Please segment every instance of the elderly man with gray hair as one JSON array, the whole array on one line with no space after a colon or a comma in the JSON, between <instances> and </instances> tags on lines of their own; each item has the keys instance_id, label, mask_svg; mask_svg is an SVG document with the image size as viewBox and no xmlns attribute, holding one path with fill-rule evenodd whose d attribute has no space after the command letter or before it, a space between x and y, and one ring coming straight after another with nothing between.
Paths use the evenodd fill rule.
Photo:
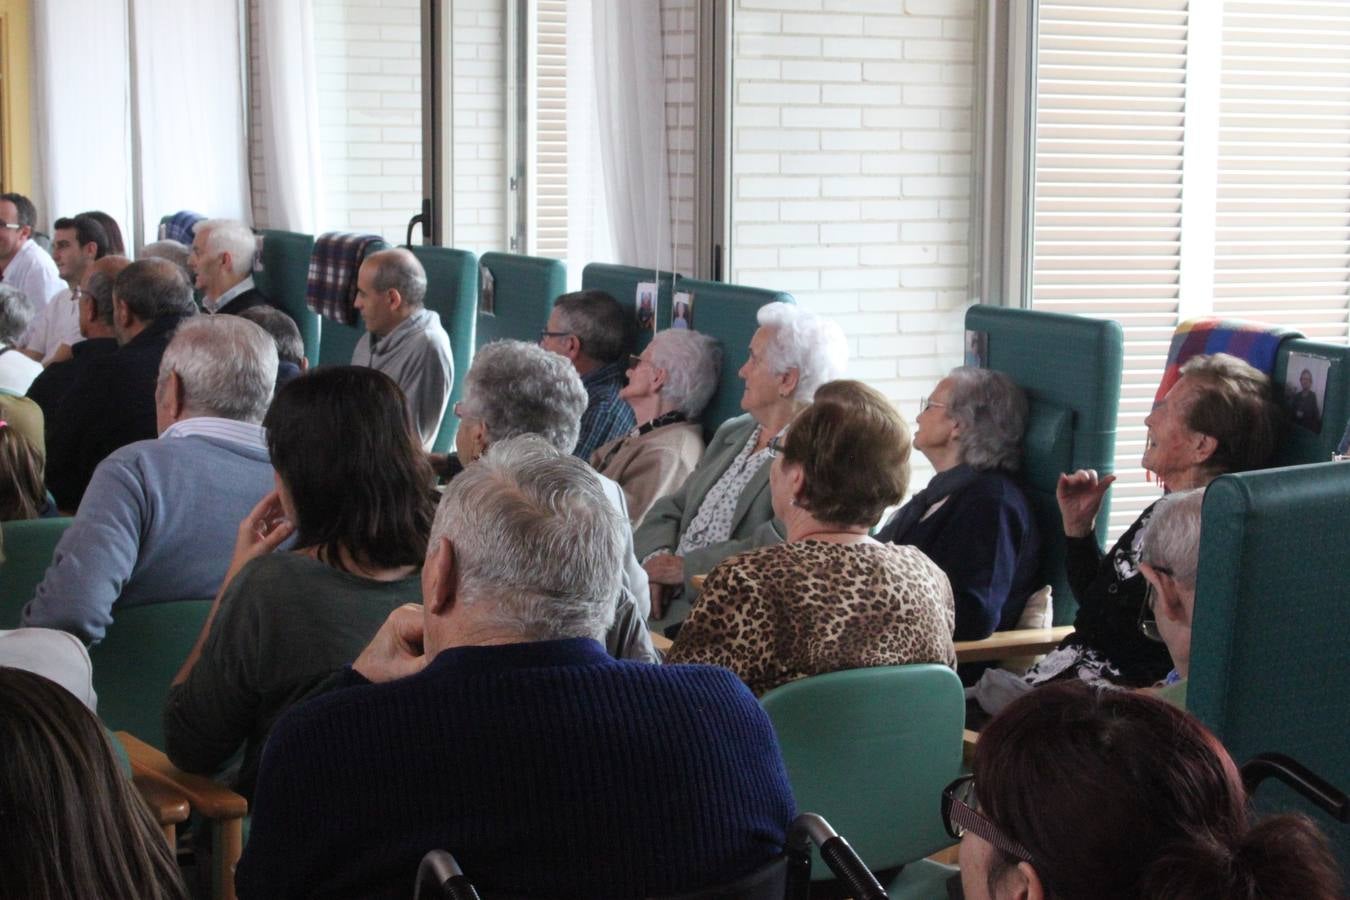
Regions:
<instances>
[{"instance_id":1,"label":"elderly man with gray hair","mask_svg":"<svg viewBox=\"0 0 1350 900\"><path fill-rule=\"evenodd\" d=\"M1149 586L1147 605L1140 624L1144 634L1165 643L1175 667L1154 690L1160 697L1184 708L1188 674L1199 555L1204 488L1169 493L1157 503L1143 534L1139 567Z\"/></svg>"},{"instance_id":2,"label":"elderly man with gray hair","mask_svg":"<svg viewBox=\"0 0 1350 900\"><path fill-rule=\"evenodd\" d=\"M448 337L435 311L424 308L428 277L415 255L405 248L395 248L368 255L358 271L355 307L360 311L366 328L353 353L352 365L373 368L391 377L404 393L411 422L426 449L431 450L444 417L454 379L452 354Z\"/></svg>"},{"instance_id":3,"label":"elderly man with gray hair","mask_svg":"<svg viewBox=\"0 0 1350 900\"><path fill-rule=\"evenodd\" d=\"M587 465L532 435L500 441L449 485L437 513L423 570L423 604L398 608L344 676L342 687L292 709L275 725L260 769L249 843L236 871L239 896L404 896L426 851L449 847L486 896L641 897L683 894L742 877L780 854L794 803L770 723L747 689L727 670L705 666L652 666L612 659L597 642L612 618L626 524Z\"/></svg>"},{"instance_id":4,"label":"elderly man with gray hair","mask_svg":"<svg viewBox=\"0 0 1350 900\"><path fill-rule=\"evenodd\" d=\"M24 395L33 381L42 370L41 363L29 357L19 350L20 342L34 316L35 311L32 302L20 289L8 284L0 284L0 390L17 395Z\"/></svg>"},{"instance_id":5,"label":"elderly man with gray hair","mask_svg":"<svg viewBox=\"0 0 1350 900\"><path fill-rule=\"evenodd\" d=\"M182 323L163 355L154 395L159 438L135 442L116 451L97 467L72 525L64 534L34 599L24 609L22 624L62 629L92 643L101 639L112 622L114 607L215 596L230 561L239 522L273 486L273 475L260 423L271 401L278 356L272 339L257 325L237 317L201 317Z\"/></svg>"},{"instance_id":6,"label":"elderly man with gray hair","mask_svg":"<svg viewBox=\"0 0 1350 900\"><path fill-rule=\"evenodd\" d=\"M228 219L207 219L194 225L194 237L187 260L187 265L195 280L194 286L202 292L202 306L209 313L237 314L245 309L267 304L268 300L256 286L252 274L258 239L244 223ZM157 253L161 257L177 263L171 256Z\"/></svg>"}]
</instances>

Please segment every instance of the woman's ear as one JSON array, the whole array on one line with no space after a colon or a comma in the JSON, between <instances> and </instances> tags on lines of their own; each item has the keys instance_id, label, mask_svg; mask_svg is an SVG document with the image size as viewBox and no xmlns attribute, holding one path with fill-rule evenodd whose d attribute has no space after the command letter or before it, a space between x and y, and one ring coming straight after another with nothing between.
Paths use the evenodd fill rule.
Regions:
<instances>
[{"instance_id":1,"label":"woman's ear","mask_svg":"<svg viewBox=\"0 0 1350 900\"><path fill-rule=\"evenodd\" d=\"M476 420L470 423L470 446L472 454L472 458L469 462L476 460L485 453L490 443L486 424L481 420Z\"/></svg>"}]
</instances>

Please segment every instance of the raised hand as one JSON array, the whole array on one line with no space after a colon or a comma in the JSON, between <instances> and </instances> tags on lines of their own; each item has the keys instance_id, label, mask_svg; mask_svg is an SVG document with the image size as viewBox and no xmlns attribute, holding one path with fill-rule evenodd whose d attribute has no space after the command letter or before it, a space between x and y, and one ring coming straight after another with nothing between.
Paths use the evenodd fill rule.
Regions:
<instances>
[{"instance_id":1,"label":"raised hand","mask_svg":"<svg viewBox=\"0 0 1350 900\"><path fill-rule=\"evenodd\" d=\"M224 581L227 585L243 566L254 559L272 552L294 533L295 526L286 516L277 489L263 497L239 524L233 558Z\"/></svg>"},{"instance_id":2,"label":"raised hand","mask_svg":"<svg viewBox=\"0 0 1350 900\"><path fill-rule=\"evenodd\" d=\"M423 648L424 612L421 604L406 604L392 611L372 640L353 664L353 670L373 683L383 683L415 674L423 669L428 661Z\"/></svg>"},{"instance_id":3,"label":"raised hand","mask_svg":"<svg viewBox=\"0 0 1350 900\"><path fill-rule=\"evenodd\" d=\"M1092 532L1097 514L1100 509L1106 491L1116 479L1115 474L1100 478L1095 470L1081 469L1071 473L1061 475L1057 483L1056 496L1060 508L1065 534L1069 537L1084 537Z\"/></svg>"}]
</instances>

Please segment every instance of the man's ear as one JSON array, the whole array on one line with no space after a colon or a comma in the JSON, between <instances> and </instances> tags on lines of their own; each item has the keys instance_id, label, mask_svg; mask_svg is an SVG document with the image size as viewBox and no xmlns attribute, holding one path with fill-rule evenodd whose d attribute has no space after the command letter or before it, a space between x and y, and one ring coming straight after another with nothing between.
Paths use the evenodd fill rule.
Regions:
<instances>
[{"instance_id":1,"label":"man's ear","mask_svg":"<svg viewBox=\"0 0 1350 900\"><path fill-rule=\"evenodd\" d=\"M160 386L162 397L161 401L171 421L176 422L181 418L185 408L185 392L183 383L177 371L170 371Z\"/></svg>"},{"instance_id":2,"label":"man's ear","mask_svg":"<svg viewBox=\"0 0 1350 900\"><path fill-rule=\"evenodd\" d=\"M445 536L434 539L424 562L423 579L423 602L429 612L434 615L445 615L454 604L455 569L453 545Z\"/></svg>"},{"instance_id":3,"label":"man's ear","mask_svg":"<svg viewBox=\"0 0 1350 900\"><path fill-rule=\"evenodd\" d=\"M396 289L390 288L387 292L388 303L391 310L402 310L405 304L400 292Z\"/></svg>"},{"instance_id":4,"label":"man's ear","mask_svg":"<svg viewBox=\"0 0 1350 900\"><path fill-rule=\"evenodd\" d=\"M126 303L119 298L114 297L113 306L115 324L123 328L128 328L131 324L132 318L129 308Z\"/></svg>"}]
</instances>

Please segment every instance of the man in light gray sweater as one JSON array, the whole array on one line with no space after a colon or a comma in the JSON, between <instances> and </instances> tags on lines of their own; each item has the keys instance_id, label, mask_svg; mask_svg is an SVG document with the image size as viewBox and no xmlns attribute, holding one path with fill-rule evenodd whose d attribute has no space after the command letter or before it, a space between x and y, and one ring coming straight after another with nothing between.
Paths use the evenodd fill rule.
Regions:
<instances>
[{"instance_id":1,"label":"man in light gray sweater","mask_svg":"<svg viewBox=\"0 0 1350 900\"><path fill-rule=\"evenodd\" d=\"M230 561L239 524L261 497L273 488L273 476L260 423L270 402L278 363L274 341L259 326L242 318L221 316L185 319L163 354L155 394L159 438L134 442L114 452L97 467L73 523L57 545L50 568L23 613L23 625L62 629L94 644L102 639L117 607L215 596Z\"/></svg>"},{"instance_id":2,"label":"man in light gray sweater","mask_svg":"<svg viewBox=\"0 0 1350 900\"><path fill-rule=\"evenodd\" d=\"M424 268L411 252L400 247L371 254L364 260L358 273L356 303L367 329L354 350L352 365L376 368L394 380L404 393L412 422L426 450L431 450L446 410L453 381L453 365L449 339L436 312L423 307L428 284Z\"/></svg>"}]
</instances>

